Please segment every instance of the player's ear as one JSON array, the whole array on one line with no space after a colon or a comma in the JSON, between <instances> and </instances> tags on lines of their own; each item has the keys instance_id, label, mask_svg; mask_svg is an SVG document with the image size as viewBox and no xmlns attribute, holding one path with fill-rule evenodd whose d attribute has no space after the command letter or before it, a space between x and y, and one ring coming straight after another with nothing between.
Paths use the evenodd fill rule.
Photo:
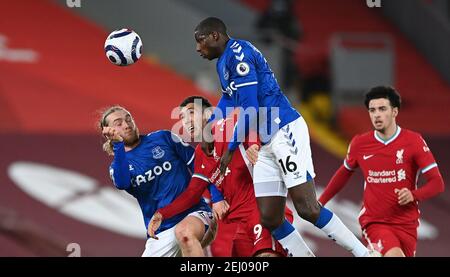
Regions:
<instances>
[{"instance_id":1,"label":"player's ear","mask_svg":"<svg viewBox=\"0 0 450 277\"><path fill-rule=\"evenodd\" d=\"M214 31L211 33L214 40L217 41L219 38L219 33L216 31Z\"/></svg>"},{"instance_id":2,"label":"player's ear","mask_svg":"<svg viewBox=\"0 0 450 277\"><path fill-rule=\"evenodd\" d=\"M393 110L393 115L395 118L398 114L398 111L399 113L398 107L394 107Z\"/></svg>"}]
</instances>

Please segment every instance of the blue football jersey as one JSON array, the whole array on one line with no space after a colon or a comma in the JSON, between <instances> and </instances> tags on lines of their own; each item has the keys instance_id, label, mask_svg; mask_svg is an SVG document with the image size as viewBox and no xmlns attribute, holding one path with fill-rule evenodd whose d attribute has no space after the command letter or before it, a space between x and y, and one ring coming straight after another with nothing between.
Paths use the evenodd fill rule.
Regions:
<instances>
[{"instance_id":1,"label":"blue football jersey","mask_svg":"<svg viewBox=\"0 0 450 277\"><path fill-rule=\"evenodd\" d=\"M275 132L287 124L300 117L300 115L292 106L281 90L275 77L266 60L260 51L249 42L244 40L229 39L224 52L217 61L216 68L220 81L223 94L218 106L222 111L225 118L226 114L225 107L241 107L245 108L252 106L259 110L260 123L258 127L258 130L262 143L267 143ZM257 93L257 98L254 103L245 99L243 93ZM253 86L254 91L245 89L252 89Z\"/></svg>"},{"instance_id":2,"label":"blue football jersey","mask_svg":"<svg viewBox=\"0 0 450 277\"><path fill-rule=\"evenodd\" d=\"M118 143L114 144L115 157L110 167L110 175L117 188L124 189L136 198L142 211L146 228L149 222L156 210L169 204L186 189L189 183L193 172L194 158L194 151L193 147L183 142L180 138L169 131L165 130L150 133L146 136L140 136L141 141L138 146L127 152L118 148L124 147L123 143ZM168 219L164 219L157 233L161 232L174 226L190 213L197 210L211 211L209 207L203 199L199 203L186 211L182 211L177 215Z\"/></svg>"}]
</instances>

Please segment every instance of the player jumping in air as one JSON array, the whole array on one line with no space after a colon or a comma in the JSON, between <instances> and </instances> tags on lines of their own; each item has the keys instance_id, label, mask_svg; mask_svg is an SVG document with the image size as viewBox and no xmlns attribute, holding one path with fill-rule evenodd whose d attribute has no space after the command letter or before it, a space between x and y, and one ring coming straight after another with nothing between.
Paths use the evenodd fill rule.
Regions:
<instances>
[{"instance_id":1,"label":"player jumping in air","mask_svg":"<svg viewBox=\"0 0 450 277\"><path fill-rule=\"evenodd\" d=\"M316 198L314 179L315 175L312 160L308 130L305 120L291 105L281 90L266 60L259 50L248 41L231 38L224 23L218 18L210 17L200 22L195 29L196 50L203 57L209 60L218 59L216 66L223 93L214 114L213 120L227 117L232 108L239 107L245 111L240 113L233 137L221 158L220 171L224 174L233 154L251 129L257 130L262 145L259 150L251 148L248 155L255 164L253 176L254 188L261 217L261 222L284 247L295 256L313 256L309 249L303 247L303 240L290 222L285 219L285 205L288 192L300 217L312 223L330 238L357 256L368 256L368 251L364 246L334 213L320 205Z\"/></svg>"}]
</instances>

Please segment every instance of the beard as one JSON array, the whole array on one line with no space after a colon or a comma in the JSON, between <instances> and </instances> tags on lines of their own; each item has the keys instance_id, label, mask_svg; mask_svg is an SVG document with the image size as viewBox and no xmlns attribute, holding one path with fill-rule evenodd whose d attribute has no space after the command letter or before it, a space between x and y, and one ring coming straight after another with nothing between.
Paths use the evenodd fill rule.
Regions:
<instances>
[{"instance_id":1,"label":"beard","mask_svg":"<svg viewBox=\"0 0 450 277\"><path fill-rule=\"evenodd\" d=\"M139 140L139 131L136 127L135 129L131 131L131 132L128 136L124 137L123 138L124 144L127 146L134 146Z\"/></svg>"}]
</instances>

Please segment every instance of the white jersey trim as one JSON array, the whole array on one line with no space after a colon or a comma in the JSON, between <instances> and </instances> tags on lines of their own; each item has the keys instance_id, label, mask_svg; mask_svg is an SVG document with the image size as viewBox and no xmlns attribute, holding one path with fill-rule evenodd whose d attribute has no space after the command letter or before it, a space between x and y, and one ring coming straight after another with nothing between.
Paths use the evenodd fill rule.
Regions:
<instances>
[{"instance_id":1,"label":"white jersey trim","mask_svg":"<svg viewBox=\"0 0 450 277\"><path fill-rule=\"evenodd\" d=\"M400 125L399 127L397 124L397 129L394 135L389 139L385 141L381 138L378 136L377 131L374 131L374 135L375 139L382 143L382 144L387 145L396 139L399 135L401 131Z\"/></svg>"},{"instance_id":2,"label":"white jersey trim","mask_svg":"<svg viewBox=\"0 0 450 277\"><path fill-rule=\"evenodd\" d=\"M429 165L422 169L421 172L423 174L427 172L432 169L432 168L437 167L437 163L433 163Z\"/></svg>"},{"instance_id":3,"label":"white jersey trim","mask_svg":"<svg viewBox=\"0 0 450 277\"><path fill-rule=\"evenodd\" d=\"M194 173L192 177L193 178L195 177L207 182L210 183L209 179L206 177L200 174L196 173Z\"/></svg>"},{"instance_id":4,"label":"white jersey trim","mask_svg":"<svg viewBox=\"0 0 450 277\"><path fill-rule=\"evenodd\" d=\"M252 81L254 82L249 82L235 85L236 88L247 86L251 85L255 85L259 83L256 81Z\"/></svg>"},{"instance_id":5,"label":"white jersey trim","mask_svg":"<svg viewBox=\"0 0 450 277\"><path fill-rule=\"evenodd\" d=\"M362 210L361 208L359 215L358 213L358 218L360 218L366 211L366 209L363 205Z\"/></svg>"},{"instance_id":6,"label":"white jersey trim","mask_svg":"<svg viewBox=\"0 0 450 277\"><path fill-rule=\"evenodd\" d=\"M191 158L187 163L187 165L190 165L194 159L195 155L195 151Z\"/></svg>"},{"instance_id":7,"label":"white jersey trim","mask_svg":"<svg viewBox=\"0 0 450 277\"><path fill-rule=\"evenodd\" d=\"M353 167L352 169L347 163L345 159L344 162L345 163L343 163L345 168L350 171L353 171Z\"/></svg>"}]
</instances>

